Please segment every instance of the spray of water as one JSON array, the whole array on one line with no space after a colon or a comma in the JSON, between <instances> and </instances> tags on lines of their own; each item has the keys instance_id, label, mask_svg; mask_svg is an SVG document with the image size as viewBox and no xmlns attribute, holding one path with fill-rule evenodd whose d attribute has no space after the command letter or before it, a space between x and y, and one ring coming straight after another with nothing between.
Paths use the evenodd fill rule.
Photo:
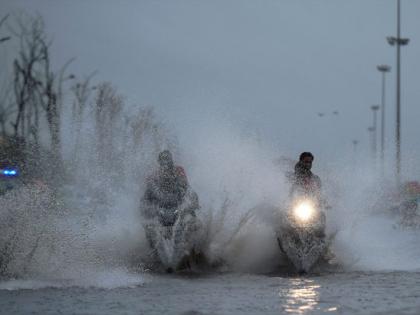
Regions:
<instances>
[{"instance_id":1,"label":"spray of water","mask_svg":"<svg viewBox=\"0 0 420 315\"><path fill-rule=\"evenodd\" d=\"M160 125L149 111L140 111L135 122L124 122L123 115L112 133L103 133L92 127L95 118L92 114L80 125L84 136L75 141L75 135L69 134L66 141L77 144L78 155L72 157L73 150L66 153L69 163L65 183L59 190L28 185L1 197L2 209L0 218L3 274L20 280L2 283L2 288L34 287L75 285L108 287L140 285L146 281L143 264L148 254L148 245L145 239L139 207L146 177L156 165L156 155L162 148L170 148L175 152L176 160L186 168L192 188L199 194L201 208L197 213L203 224L205 239L203 250L211 263L223 262L234 270L257 271L270 271L283 261L275 239L277 212L284 208L289 189L282 167L275 163L281 153L270 149L259 141L243 137L231 126L212 126L196 131L197 139L184 148L177 146L171 134ZM420 252L416 243L420 236L418 231L407 231L396 226L396 219L385 214L389 205L383 201L388 189L374 174L367 163L360 163L357 168L339 168L324 163L325 167L318 173L316 164L314 170L323 180L325 194L333 208L327 213L329 233L338 233L332 245L337 261L347 270L409 270L419 268L418 259Z\"/></svg>"},{"instance_id":2,"label":"spray of water","mask_svg":"<svg viewBox=\"0 0 420 315\"><path fill-rule=\"evenodd\" d=\"M402 215L395 209L399 202L396 197L395 178L381 177L373 167L371 160L357 165L357 169L353 166L336 171L329 176L329 186L327 190L334 198L334 210L331 215L331 219L338 230L337 236L333 245L334 251L340 263L348 270L414 270L420 268L418 261L420 253L416 245L420 236L420 231L401 223ZM392 165L386 165L386 169L392 169Z\"/></svg>"}]
</instances>

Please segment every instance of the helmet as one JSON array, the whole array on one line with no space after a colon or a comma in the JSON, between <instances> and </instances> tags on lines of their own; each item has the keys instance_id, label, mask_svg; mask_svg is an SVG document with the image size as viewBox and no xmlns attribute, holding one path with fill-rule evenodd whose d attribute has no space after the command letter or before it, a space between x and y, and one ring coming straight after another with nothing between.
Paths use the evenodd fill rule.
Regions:
<instances>
[{"instance_id":1,"label":"helmet","mask_svg":"<svg viewBox=\"0 0 420 315\"><path fill-rule=\"evenodd\" d=\"M173 158L171 152L168 150L163 150L163 151L159 153L158 160L159 164L162 166L173 166Z\"/></svg>"}]
</instances>

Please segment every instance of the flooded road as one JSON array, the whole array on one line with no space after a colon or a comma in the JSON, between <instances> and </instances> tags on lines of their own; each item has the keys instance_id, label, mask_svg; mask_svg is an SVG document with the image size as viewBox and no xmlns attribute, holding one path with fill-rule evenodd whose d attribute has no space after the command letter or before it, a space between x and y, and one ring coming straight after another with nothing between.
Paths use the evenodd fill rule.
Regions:
<instances>
[{"instance_id":1,"label":"flooded road","mask_svg":"<svg viewBox=\"0 0 420 315\"><path fill-rule=\"evenodd\" d=\"M420 314L420 272L348 272L315 275L302 277L275 275L225 274L167 275L143 274L143 284L131 284L114 288L100 287L69 287L65 283L18 281L0 282L0 314L7 314Z\"/></svg>"}]
</instances>

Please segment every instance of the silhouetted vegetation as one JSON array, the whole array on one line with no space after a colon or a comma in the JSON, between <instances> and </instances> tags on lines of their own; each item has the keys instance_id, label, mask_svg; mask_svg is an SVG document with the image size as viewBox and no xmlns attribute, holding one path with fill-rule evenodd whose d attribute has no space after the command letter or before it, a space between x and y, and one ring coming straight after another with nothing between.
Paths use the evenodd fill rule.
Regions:
<instances>
[{"instance_id":1,"label":"silhouetted vegetation","mask_svg":"<svg viewBox=\"0 0 420 315\"><path fill-rule=\"evenodd\" d=\"M6 21L12 39L3 45L17 45L17 50L13 59L13 70L5 84L0 89L0 128L2 140L2 153L0 162L16 164L25 169L25 174L44 173L54 174L56 178L63 177L65 168L73 173L74 167L79 168L81 161L89 168L106 170L109 175L122 172L123 159L130 155L142 154L141 147L147 143L157 151L164 146L168 138L162 125L157 122L152 108L140 108L127 110L124 98L110 82L92 82L96 72L84 77L69 73L69 68L74 59L67 61L61 68L55 69L52 65L53 45L47 34L43 18L39 16L20 15L6 16L0 20L0 27L5 25ZM62 134L65 128L69 133L71 140L66 143L67 156L63 156Z\"/></svg>"}]
</instances>

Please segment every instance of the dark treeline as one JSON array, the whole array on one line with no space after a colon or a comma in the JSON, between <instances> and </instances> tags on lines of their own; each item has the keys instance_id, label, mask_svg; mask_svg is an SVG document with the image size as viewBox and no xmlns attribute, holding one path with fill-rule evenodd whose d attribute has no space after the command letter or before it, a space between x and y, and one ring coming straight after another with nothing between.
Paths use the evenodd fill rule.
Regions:
<instances>
[{"instance_id":1,"label":"dark treeline","mask_svg":"<svg viewBox=\"0 0 420 315\"><path fill-rule=\"evenodd\" d=\"M163 126L156 120L152 108L139 108L128 113L124 98L110 82L93 82L96 72L80 76L69 72L74 59L69 60L57 70L52 65L53 43L47 34L43 18L39 16L22 15L7 15L0 19L0 50L8 46L17 48L14 54L12 70L0 89L0 146L1 150L0 163L17 163L28 176L36 173L49 178L64 174L62 170L79 164L87 150L91 150L90 155L96 165L111 171L121 164L111 162L131 154L139 154L146 141L156 150L164 146L167 138ZM69 133L71 140L65 143L67 155L63 153L63 132Z\"/></svg>"},{"instance_id":2,"label":"dark treeline","mask_svg":"<svg viewBox=\"0 0 420 315\"><path fill-rule=\"evenodd\" d=\"M160 149L174 147L174 139L156 117L152 107L127 106L125 99L111 82L95 82L96 71L81 75L70 72L75 59L71 59L58 67L54 67L54 46L49 37L42 17L22 14L0 17L0 52L7 52L8 71L2 71L0 87L0 169L16 166L20 175L12 178L0 177L0 277L17 278L45 271L49 276L57 261L66 266L74 257L95 260L98 254L92 253L90 259L85 249L82 254L73 244L89 247L85 237L93 225L102 220L111 212L120 195L137 203L141 186ZM63 219L70 216L80 223L67 225ZM46 256L49 267L44 269Z\"/></svg>"}]
</instances>

